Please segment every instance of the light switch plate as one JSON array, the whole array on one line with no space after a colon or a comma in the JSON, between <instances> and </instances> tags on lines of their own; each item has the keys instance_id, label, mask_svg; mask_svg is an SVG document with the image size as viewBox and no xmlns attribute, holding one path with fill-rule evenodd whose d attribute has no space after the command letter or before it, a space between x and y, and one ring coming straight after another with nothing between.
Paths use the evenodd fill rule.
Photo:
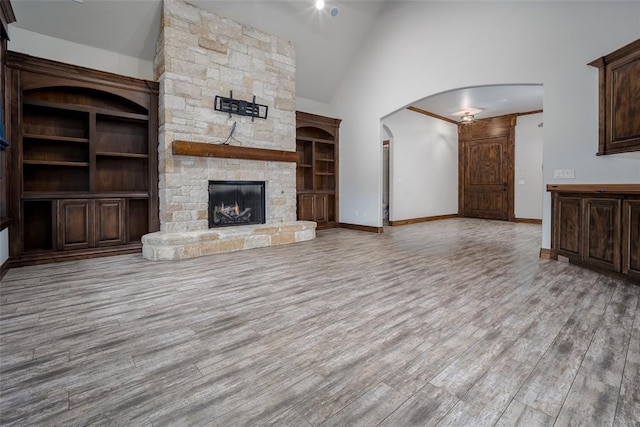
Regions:
<instances>
[{"instance_id":1,"label":"light switch plate","mask_svg":"<svg viewBox=\"0 0 640 427\"><path fill-rule=\"evenodd\" d=\"M575 170L573 169L566 169L562 170L558 169L554 169L553 174L553 178L560 179L574 179L575 177Z\"/></svg>"}]
</instances>

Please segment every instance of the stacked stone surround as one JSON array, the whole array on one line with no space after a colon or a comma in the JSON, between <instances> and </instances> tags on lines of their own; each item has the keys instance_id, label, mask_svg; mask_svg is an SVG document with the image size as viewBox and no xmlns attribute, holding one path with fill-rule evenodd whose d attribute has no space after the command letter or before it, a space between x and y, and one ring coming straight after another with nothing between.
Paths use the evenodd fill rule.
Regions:
<instances>
[{"instance_id":1,"label":"stacked stone surround","mask_svg":"<svg viewBox=\"0 0 640 427\"><path fill-rule=\"evenodd\" d=\"M159 110L159 208L161 231L143 237L143 245L150 245L151 240L173 246L191 232L193 239L202 239L202 235L211 234L212 239L227 238L233 233L229 229L223 233L208 229L208 180L265 181L266 225L294 226L296 222L296 163L184 156L172 154L172 141L179 140L220 144L228 137L233 123L238 122L232 145L247 147L295 151L295 48L293 43L242 25L179 0L164 0L162 24L154 65L155 77L160 83ZM214 110L215 95L229 97L231 90L234 98L249 101L256 95L256 102L269 107L267 120L226 114ZM230 227L240 234L245 234L241 227ZM299 225L301 232L310 230ZM151 251L142 249L146 257ZM302 234L307 241L309 232ZM248 242L243 248L254 246ZM189 250L193 255L199 251Z\"/></svg>"}]
</instances>

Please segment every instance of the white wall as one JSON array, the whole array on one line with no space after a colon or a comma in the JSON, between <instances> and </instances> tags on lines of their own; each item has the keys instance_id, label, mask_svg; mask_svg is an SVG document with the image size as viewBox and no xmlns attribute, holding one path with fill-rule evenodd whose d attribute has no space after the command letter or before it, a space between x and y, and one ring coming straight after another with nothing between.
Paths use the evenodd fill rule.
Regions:
<instances>
[{"instance_id":1,"label":"white wall","mask_svg":"<svg viewBox=\"0 0 640 427\"><path fill-rule=\"evenodd\" d=\"M0 266L8 259L9 255L8 229L6 229L0 232Z\"/></svg>"},{"instance_id":2,"label":"white wall","mask_svg":"<svg viewBox=\"0 0 640 427\"><path fill-rule=\"evenodd\" d=\"M640 152L621 155L596 157L598 138L598 70L585 64L640 37L640 2L591 1L581 2L388 2L372 32L344 77L331 102L337 117L343 118L340 139L340 222L377 226L381 225L381 180L380 119L416 100L445 91L472 86L496 84L543 84L545 88L544 111L544 181L551 182L553 168L575 168L576 182L631 183L640 181ZM546 193L543 208L543 247L548 248L550 243L550 198ZM374 212L369 217L356 216L356 211Z\"/></svg>"},{"instance_id":3,"label":"white wall","mask_svg":"<svg viewBox=\"0 0 640 427\"><path fill-rule=\"evenodd\" d=\"M9 50L27 54L34 56L66 63L114 73L131 77L149 80L153 80L153 62L109 51L48 36L10 25L9 30L10 41L8 46Z\"/></svg>"},{"instance_id":4,"label":"white wall","mask_svg":"<svg viewBox=\"0 0 640 427\"><path fill-rule=\"evenodd\" d=\"M389 220L394 221L458 213L458 137L456 125L408 110L403 109L383 119L383 124L389 128L394 137L391 147L390 184L390 210Z\"/></svg>"},{"instance_id":5,"label":"white wall","mask_svg":"<svg viewBox=\"0 0 640 427\"><path fill-rule=\"evenodd\" d=\"M336 118L333 111L332 107L328 104L318 102L297 96L296 101L296 110L308 113L320 115L329 117Z\"/></svg>"},{"instance_id":6,"label":"white wall","mask_svg":"<svg viewBox=\"0 0 640 427\"><path fill-rule=\"evenodd\" d=\"M518 116L515 131L515 203L515 217L523 219L542 219L542 211L544 187L542 167L543 161L543 129L538 125L543 122L543 113Z\"/></svg>"}]
</instances>

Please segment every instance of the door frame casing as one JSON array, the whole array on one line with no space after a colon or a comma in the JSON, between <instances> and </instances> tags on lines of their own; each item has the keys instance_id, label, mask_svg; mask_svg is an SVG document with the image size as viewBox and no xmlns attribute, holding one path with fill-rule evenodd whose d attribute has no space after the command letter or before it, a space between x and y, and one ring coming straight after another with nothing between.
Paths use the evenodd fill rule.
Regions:
<instances>
[{"instance_id":1,"label":"door frame casing","mask_svg":"<svg viewBox=\"0 0 640 427\"><path fill-rule=\"evenodd\" d=\"M458 124L458 212L460 217L466 217L465 208L465 191L466 169L465 165L466 159L466 145L478 140L485 140L490 138L507 137L507 146L504 155L507 162L506 169L507 187L507 221L515 221L514 199L515 189L514 187L515 179L514 173L515 169L515 127L518 114L512 114L491 118L478 120L470 124Z\"/></svg>"}]
</instances>

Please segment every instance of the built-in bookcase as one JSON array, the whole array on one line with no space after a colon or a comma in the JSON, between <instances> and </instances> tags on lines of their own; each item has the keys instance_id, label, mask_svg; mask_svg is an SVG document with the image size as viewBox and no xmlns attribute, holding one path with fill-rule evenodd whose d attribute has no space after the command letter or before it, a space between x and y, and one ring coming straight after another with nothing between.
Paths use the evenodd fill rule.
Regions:
<instances>
[{"instance_id":1,"label":"built-in bookcase","mask_svg":"<svg viewBox=\"0 0 640 427\"><path fill-rule=\"evenodd\" d=\"M320 229L337 225L338 221L338 184L338 135L340 120L301 112L297 112L296 119L296 151L298 156L296 172L297 204L297 215L299 220L308 220L317 222Z\"/></svg>"},{"instance_id":2,"label":"built-in bookcase","mask_svg":"<svg viewBox=\"0 0 640 427\"><path fill-rule=\"evenodd\" d=\"M11 232L11 262L16 265L140 250L140 237L159 228L157 208L157 84L54 62L10 52L8 56L8 75L11 89L7 95L11 113L10 137L16 148L12 153L11 197L13 217L22 219L13 224Z\"/></svg>"}]
</instances>

